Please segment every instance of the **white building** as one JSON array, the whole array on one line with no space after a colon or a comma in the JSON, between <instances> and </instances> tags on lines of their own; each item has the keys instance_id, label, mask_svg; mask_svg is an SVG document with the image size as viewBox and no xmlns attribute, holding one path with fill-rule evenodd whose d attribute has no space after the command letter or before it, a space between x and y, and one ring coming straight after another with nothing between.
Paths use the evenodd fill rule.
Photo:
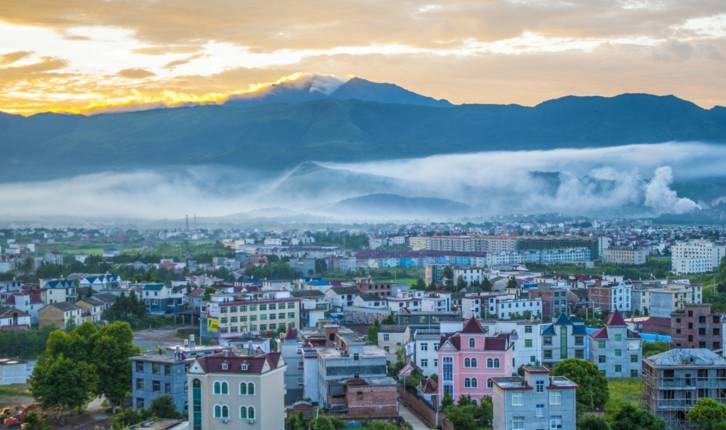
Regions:
<instances>
[{"instance_id":1,"label":"white building","mask_svg":"<svg viewBox=\"0 0 726 430\"><path fill-rule=\"evenodd\" d=\"M726 256L726 246L722 245L718 245L706 240L698 239L684 242L677 242L671 247L672 261L672 271L677 274L702 273L712 272L717 269L723 257Z\"/></svg>"},{"instance_id":2,"label":"white building","mask_svg":"<svg viewBox=\"0 0 726 430\"><path fill-rule=\"evenodd\" d=\"M642 265L646 263L646 258L649 253L647 249L641 248L615 247L611 247L604 250L602 257L603 261L606 263L621 265Z\"/></svg>"},{"instance_id":3,"label":"white building","mask_svg":"<svg viewBox=\"0 0 726 430\"><path fill-rule=\"evenodd\" d=\"M510 334L510 340L514 345L514 349L513 358L514 362L513 368L516 369L523 365L532 365L541 364L542 360L542 350L541 346L542 338L540 335L542 323L538 321L501 321L485 320L480 323L485 329L488 336L495 336L501 334Z\"/></svg>"},{"instance_id":4,"label":"white building","mask_svg":"<svg viewBox=\"0 0 726 430\"><path fill-rule=\"evenodd\" d=\"M483 280L488 278L488 270L484 268L454 268L453 273L454 283L458 283L459 279L462 279L465 285L469 286L473 284L480 284Z\"/></svg>"}]
</instances>

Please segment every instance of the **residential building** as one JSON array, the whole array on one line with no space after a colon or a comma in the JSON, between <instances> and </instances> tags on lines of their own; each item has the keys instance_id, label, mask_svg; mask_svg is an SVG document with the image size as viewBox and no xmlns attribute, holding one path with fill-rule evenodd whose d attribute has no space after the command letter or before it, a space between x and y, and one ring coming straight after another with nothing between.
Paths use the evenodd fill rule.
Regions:
<instances>
[{"instance_id":1,"label":"residential building","mask_svg":"<svg viewBox=\"0 0 726 430\"><path fill-rule=\"evenodd\" d=\"M488 269L484 268L479 268L474 267L470 268L453 268L453 280L455 284L458 284L460 278L462 280L465 286L480 285L483 280L488 279L489 273Z\"/></svg>"},{"instance_id":2,"label":"residential building","mask_svg":"<svg viewBox=\"0 0 726 430\"><path fill-rule=\"evenodd\" d=\"M277 331L281 326L285 329L299 327L299 314L300 300L289 296L285 298L263 298L238 301L216 302L207 304L207 330L222 338L239 336L245 333L259 334Z\"/></svg>"},{"instance_id":3,"label":"residential building","mask_svg":"<svg viewBox=\"0 0 726 430\"><path fill-rule=\"evenodd\" d=\"M488 336L479 321L475 318L470 318L464 325L461 331L448 335L442 336L438 353L439 398L443 398L447 393L456 403L463 394L479 402L483 396L492 396L493 378L511 376L513 372L513 345L510 341L509 335Z\"/></svg>"},{"instance_id":4,"label":"residential building","mask_svg":"<svg viewBox=\"0 0 726 430\"><path fill-rule=\"evenodd\" d=\"M619 282L610 284L596 285L588 288L588 301L591 307L595 311L609 311L619 310L622 312L630 312L632 304L632 285L627 283Z\"/></svg>"},{"instance_id":5,"label":"residential building","mask_svg":"<svg viewBox=\"0 0 726 430\"><path fill-rule=\"evenodd\" d=\"M701 239L687 241L677 242L671 247L672 261L672 271L677 274L707 273L715 271L726 254L726 245L721 245Z\"/></svg>"},{"instance_id":6,"label":"residential building","mask_svg":"<svg viewBox=\"0 0 726 430\"><path fill-rule=\"evenodd\" d=\"M532 318L537 319L541 319L543 310L541 298L518 298L501 296L489 297L487 308L487 317L495 317L504 320L525 318L528 319Z\"/></svg>"},{"instance_id":7,"label":"residential building","mask_svg":"<svg viewBox=\"0 0 726 430\"><path fill-rule=\"evenodd\" d=\"M48 304L64 302L73 302L78 298L77 287L74 281L64 279L40 280L41 294L42 302L47 305Z\"/></svg>"},{"instance_id":8,"label":"residential building","mask_svg":"<svg viewBox=\"0 0 726 430\"><path fill-rule=\"evenodd\" d=\"M131 399L134 410L149 408L150 404L157 398L164 395L170 396L178 412L183 414L187 413L188 394L186 373L193 359L185 359L183 354L178 351L171 354L149 354L131 357L132 375Z\"/></svg>"},{"instance_id":9,"label":"residential building","mask_svg":"<svg viewBox=\"0 0 726 430\"><path fill-rule=\"evenodd\" d=\"M303 399L304 381L304 377L302 351L302 346L298 339L298 331L292 327L288 328L284 338L278 340L279 347L278 348L287 366L284 377L286 392L285 404L290 404Z\"/></svg>"},{"instance_id":10,"label":"residential building","mask_svg":"<svg viewBox=\"0 0 726 430\"><path fill-rule=\"evenodd\" d=\"M543 320L548 320L553 317L557 317L561 314L568 314L569 310L568 289L558 286L542 285L536 288L527 289L527 294L530 299L541 298L542 306L542 316Z\"/></svg>"},{"instance_id":11,"label":"residential building","mask_svg":"<svg viewBox=\"0 0 726 430\"><path fill-rule=\"evenodd\" d=\"M106 308L106 303L103 301L93 296L80 298L75 304L82 309L82 314L83 320L95 323L102 320L103 313Z\"/></svg>"},{"instance_id":12,"label":"residential building","mask_svg":"<svg viewBox=\"0 0 726 430\"><path fill-rule=\"evenodd\" d=\"M697 284L672 284L662 288L654 288L648 290L648 300L649 308L646 308L648 315L663 318L670 318L673 313L684 309L686 304L698 304L702 303L702 286Z\"/></svg>"},{"instance_id":13,"label":"residential building","mask_svg":"<svg viewBox=\"0 0 726 430\"><path fill-rule=\"evenodd\" d=\"M642 265L646 263L646 258L649 253L647 249L643 248L621 247L609 247L603 251L602 256L603 262L611 264L622 265Z\"/></svg>"},{"instance_id":14,"label":"residential building","mask_svg":"<svg viewBox=\"0 0 726 430\"><path fill-rule=\"evenodd\" d=\"M108 289L121 287L122 281L120 275L106 273L106 274L85 275L79 279L79 287L83 288L87 287L93 289L93 291L98 292Z\"/></svg>"},{"instance_id":15,"label":"residential building","mask_svg":"<svg viewBox=\"0 0 726 430\"><path fill-rule=\"evenodd\" d=\"M360 293L357 288L353 287L334 286L325 292L325 299L329 302L332 307L343 309L354 306L354 300Z\"/></svg>"},{"instance_id":16,"label":"residential building","mask_svg":"<svg viewBox=\"0 0 726 430\"><path fill-rule=\"evenodd\" d=\"M711 398L726 405L726 359L707 349L688 349L676 348L643 359L642 396L642 407L654 415L664 420L668 430L685 429L690 429L687 419L687 414L695 405L697 401L703 398Z\"/></svg>"},{"instance_id":17,"label":"residential building","mask_svg":"<svg viewBox=\"0 0 726 430\"><path fill-rule=\"evenodd\" d=\"M355 278L356 286L360 293L365 294L369 294L377 296L383 298L391 296L391 283L382 283L376 284L369 276L364 278Z\"/></svg>"},{"instance_id":18,"label":"residential building","mask_svg":"<svg viewBox=\"0 0 726 430\"><path fill-rule=\"evenodd\" d=\"M434 374L438 374L438 355L441 339L441 333L440 329L416 329L411 344L410 359L421 372L425 376L430 376Z\"/></svg>"},{"instance_id":19,"label":"residential building","mask_svg":"<svg viewBox=\"0 0 726 430\"><path fill-rule=\"evenodd\" d=\"M640 376L642 353L642 340L639 334L629 329L619 310L615 310L610 316L606 325L590 335L590 359L607 378L634 378Z\"/></svg>"},{"instance_id":20,"label":"residential building","mask_svg":"<svg viewBox=\"0 0 726 430\"><path fill-rule=\"evenodd\" d=\"M45 306L38 311L39 326L54 326L62 329L71 326L77 326L83 323L82 309L73 303L69 302L57 302Z\"/></svg>"},{"instance_id":21,"label":"residential building","mask_svg":"<svg viewBox=\"0 0 726 430\"><path fill-rule=\"evenodd\" d=\"M577 385L566 377L558 376L551 376L549 369L542 367L524 367L524 377L511 377L495 378L492 400L493 406L493 430L534 430L557 429L574 430L576 426L576 399Z\"/></svg>"},{"instance_id":22,"label":"residential building","mask_svg":"<svg viewBox=\"0 0 726 430\"><path fill-rule=\"evenodd\" d=\"M31 316L27 312L10 307L0 306L0 330L7 330L26 329L31 327Z\"/></svg>"},{"instance_id":23,"label":"residential building","mask_svg":"<svg viewBox=\"0 0 726 430\"><path fill-rule=\"evenodd\" d=\"M183 311L183 293L174 291L174 289L160 283L143 284L142 298L148 313L154 315L163 315L177 313Z\"/></svg>"},{"instance_id":24,"label":"residential building","mask_svg":"<svg viewBox=\"0 0 726 430\"><path fill-rule=\"evenodd\" d=\"M410 341L411 335L409 327L402 325L395 325L383 324L378 327L377 338L377 345L385 351L386 355L386 359L389 365L395 365L397 361L397 351L405 347L406 344Z\"/></svg>"},{"instance_id":25,"label":"residential building","mask_svg":"<svg viewBox=\"0 0 726 430\"><path fill-rule=\"evenodd\" d=\"M424 273L424 283L428 286L437 285L441 285L443 281L445 265L435 264L430 264L425 266Z\"/></svg>"},{"instance_id":26,"label":"residential building","mask_svg":"<svg viewBox=\"0 0 726 430\"><path fill-rule=\"evenodd\" d=\"M675 348L704 348L714 350L719 350L723 348L722 337L722 314L712 312L710 304L686 304L682 310L675 311L671 316L671 324L672 346Z\"/></svg>"},{"instance_id":27,"label":"residential building","mask_svg":"<svg viewBox=\"0 0 726 430\"><path fill-rule=\"evenodd\" d=\"M585 338L587 334L584 323L574 316L569 318L563 312L554 323L548 325L542 326L542 364L549 368L553 368L558 363L563 360L571 358L585 359L585 348L586 350Z\"/></svg>"},{"instance_id":28,"label":"residential building","mask_svg":"<svg viewBox=\"0 0 726 430\"><path fill-rule=\"evenodd\" d=\"M214 430L222 428L260 430L284 430L285 422L285 409L284 402L285 394L284 373L287 365L278 353L271 353L256 355L237 355L227 352L222 354L197 358L192 364L187 374L188 394L188 418L190 430Z\"/></svg>"},{"instance_id":29,"label":"residential building","mask_svg":"<svg viewBox=\"0 0 726 430\"><path fill-rule=\"evenodd\" d=\"M348 417L353 418L385 418L398 417L398 384L393 378L386 376L381 377L355 377L349 380L345 381L345 403Z\"/></svg>"},{"instance_id":30,"label":"residential building","mask_svg":"<svg viewBox=\"0 0 726 430\"><path fill-rule=\"evenodd\" d=\"M527 366L538 365L542 363L542 340L541 331L542 323L538 321L519 320L515 321L485 320L480 322L489 336L504 334L509 335L510 340L513 344L513 368L518 369L523 366Z\"/></svg>"}]
</instances>

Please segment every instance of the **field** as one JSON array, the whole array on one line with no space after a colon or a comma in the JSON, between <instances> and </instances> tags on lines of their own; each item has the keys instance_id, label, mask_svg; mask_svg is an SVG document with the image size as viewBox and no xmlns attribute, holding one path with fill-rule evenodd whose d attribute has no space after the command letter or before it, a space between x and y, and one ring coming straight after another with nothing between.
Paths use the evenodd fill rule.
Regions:
<instances>
[{"instance_id":1,"label":"field","mask_svg":"<svg viewBox=\"0 0 726 430\"><path fill-rule=\"evenodd\" d=\"M605 413L606 417L611 418L626 404L630 403L631 404L638 405L640 401L641 387L641 378L630 378L626 379L608 379L609 399L605 406Z\"/></svg>"}]
</instances>

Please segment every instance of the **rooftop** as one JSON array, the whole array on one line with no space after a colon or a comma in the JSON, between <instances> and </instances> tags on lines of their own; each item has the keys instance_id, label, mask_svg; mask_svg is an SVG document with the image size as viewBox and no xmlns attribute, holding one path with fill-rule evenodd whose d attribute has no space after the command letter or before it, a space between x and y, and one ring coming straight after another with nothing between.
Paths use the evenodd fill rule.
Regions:
<instances>
[{"instance_id":1,"label":"rooftop","mask_svg":"<svg viewBox=\"0 0 726 430\"><path fill-rule=\"evenodd\" d=\"M691 366L711 366L726 367L726 359L710 350L703 348L676 348L649 357L644 360L650 362L656 366L663 367L670 366L674 367Z\"/></svg>"}]
</instances>

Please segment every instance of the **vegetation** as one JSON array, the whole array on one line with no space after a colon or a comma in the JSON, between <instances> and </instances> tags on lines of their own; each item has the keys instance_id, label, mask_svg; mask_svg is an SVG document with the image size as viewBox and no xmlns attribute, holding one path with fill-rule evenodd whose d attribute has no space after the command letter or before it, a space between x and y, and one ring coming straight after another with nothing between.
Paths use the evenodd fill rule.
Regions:
<instances>
[{"instance_id":1,"label":"vegetation","mask_svg":"<svg viewBox=\"0 0 726 430\"><path fill-rule=\"evenodd\" d=\"M590 414L585 414L577 419L577 430L610 430L610 426L607 420L601 416Z\"/></svg>"},{"instance_id":2,"label":"vegetation","mask_svg":"<svg viewBox=\"0 0 726 430\"><path fill-rule=\"evenodd\" d=\"M340 231L338 232L316 232L312 233L312 236L315 240L316 245L321 245L338 246L350 250L358 250L368 248L369 244L369 239L367 235L362 233L353 233L346 231Z\"/></svg>"},{"instance_id":3,"label":"vegetation","mask_svg":"<svg viewBox=\"0 0 726 430\"><path fill-rule=\"evenodd\" d=\"M643 342L643 357L648 357L659 353L664 352L669 350L671 346L669 342Z\"/></svg>"},{"instance_id":4,"label":"vegetation","mask_svg":"<svg viewBox=\"0 0 726 430\"><path fill-rule=\"evenodd\" d=\"M171 397L168 395L162 395L153 400L150 405L148 410L148 414L154 417L159 418L183 418L182 414L179 413L176 408Z\"/></svg>"},{"instance_id":5,"label":"vegetation","mask_svg":"<svg viewBox=\"0 0 726 430\"><path fill-rule=\"evenodd\" d=\"M22 430L49 430L50 427L45 417L39 413L35 411L30 411L26 416L22 425Z\"/></svg>"},{"instance_id":6,"label":"vegetation","mask_svg":"<svg viewBox=\"0 0 726 430\"><path fill-rule=\"evenodd\" d=\"M625 405L639 406L641 387L641 378L627 378L625 379L608 379L608 399L604 409L605 414L608 419L612 419Z\"/></svg>"},{"instance_id":7,"label":"vegetation","mask_svg":"<svg viewBox=\"0 0 726 430\"><path fill-rule=\"evenodd\" d=\"M665 423L661 419L657 418L648 412L635 406L629 405L625 405L614 418L611 426L612 430L665 430Z\"/></svg>"},{"instance_id":8,"label":"vegetation","mask_svg":"<svg viewBox=\"0 0 726 430\"><path fill-rule=\"evenodd\" d=\"M488 430L492 429L493 409L491 398L487 397L483 397L479 405L467 396L462 396L457 405L450 404L444 407L444 412L445 416L453 425L456 430Z\"/></svg>"},{"instance_id":9,"label":"vegetation","mask_svg":"<svg viewBox=\"0 0 726 430\"><path fill-rule=\"evenodd\" d=\"M601 410L605 405L608 399L609 393L607 380L594 364L588 361L579 359L566 359L557 364L553 370L553 375L564 376L578 384L577 395L578 411L590 411Z\"/></svg>"},{"instance_id":10,"label":"vegetation","mask_svg":"<svg viewBox=\"0 0 726 430\"><path fill-rule=\"evenodd\" d=\"M0 349L3 357L35 358L44 351L49 334L56 328L52 327L43 327L37 329L0 331Z\"/></svg>"},{"instance_id":11,"label":"vegetation","mask_svg":"<svg viewBox=\"0 0 726 430\"><path fill-rule=\"evenodd\" d=\"M592 268L587 268L577 264L561 264L551 265L527 264L527 267L536 271L543 271L547 273L581 274L598 275L623 275L626 279L639 280L639 279L664 278L670 276L671 262L669 257L658 257L648 256L645 264L637 266L608 264L609 263L598 263Z\"/></svg>"},{"instance_id":12,"label":"vegetation","mask_svg":"<svg viewBox=\"0 0 726 430\"><path fill-rule=\"evenodd\" d=\"M292 279L302 276L299 272L290 267L286 262L272 262L268 264L250 268L245 270L245 275L257 278L276 279Z\"/></svg>"},{"instance_id":13,"label":"vegetation","mask_svg":"<svg viewBox=\"0 0 726 430\"><path fill-rule=\"evenodd\" d=\"M688 413L688 422L692 424L697 430L726 430L726 406L718 401L711 398L701 398L696 404Z\"/></svg>"}]
</instances>

